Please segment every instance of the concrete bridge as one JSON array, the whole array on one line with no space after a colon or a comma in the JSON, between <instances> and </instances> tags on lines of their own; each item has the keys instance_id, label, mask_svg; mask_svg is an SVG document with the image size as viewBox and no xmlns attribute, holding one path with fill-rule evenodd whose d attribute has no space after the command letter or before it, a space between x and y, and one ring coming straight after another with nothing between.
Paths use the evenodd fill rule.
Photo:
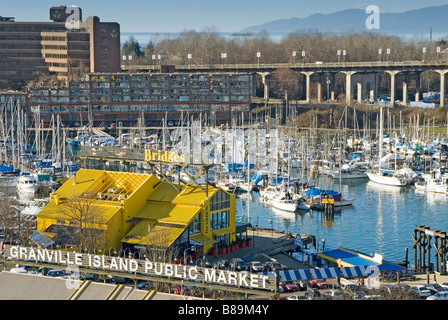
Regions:
<instances>
[{"instance_id":1,"label":"concrete bridge","mask_svg":"<svg viewBox=\"0 0 448 320\"><path fill-rule=\"evenodd\" d=\"M345 88L346 104L351 105L356 94L358 102L366 100L373 101L377 95L378 89L378 74L385 73L390 76L390 102L396 102L396 92L397 84L399 80L403 91L403 104L407 104L409 83L415 80L415 101L421 101L421 73L428 71L438 73L440 77L440 97L445 97L446 89L445 76L448 72L448 61L408 61L346 62L322 62L308 63L234 64L188 65L175 65L175 72L240 72L257 74L261 77L264 88L264 97L267 101L269 97L269 84L268 77L279 69L289 69L302 74L306 77L306 102L311 102L311 82L317 82L317 100L322 100L322 84L327 84L328 98L335 100L336 75L340 73L345 75ZM161 72L161 65L123 65L121 70L129 72ZM445 106L445 99L440 99L440 106Z\"/></svg>"}]
</instances>

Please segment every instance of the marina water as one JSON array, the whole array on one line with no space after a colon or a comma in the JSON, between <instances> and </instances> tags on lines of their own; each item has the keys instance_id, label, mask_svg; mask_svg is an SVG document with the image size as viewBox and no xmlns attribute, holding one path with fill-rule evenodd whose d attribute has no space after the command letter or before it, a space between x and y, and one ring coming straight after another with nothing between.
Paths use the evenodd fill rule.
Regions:
<instances>
[{"instance_id":1,"label":"marina water","mask_svg":"<svg viewBox=\"0 0 448 320\"><path fill-rule=\"evenodd\" d=\"M427 193L416 190L414 186L398 187L380 185L365 179L361 181L340 182L324 175L321 179L321 187L334 190L340 190L345 198L356 198L353 205L342 209L336 208L333 219L326 219L325 213L318 211L305 211L301 210L294 213L277 210L268 202L262 199L258 192L252 192L249 197L249 202L247 193L238 194L236 203L237 221L248 220L255 227L264 228L287 232L314 235L321 251L323 244L322 238L325 240L325 249L334 249L341 247L358 251L368 254L378 253L383 255L385 260L392 261L404 261L408 247L408 260L410 264L409 268L413 269L414 256L413 245L413 234L416 226L424 225L434 230L448 231L448 212L446 195L442 194ZM435 262L435 258L431 256L431 261Z\"/></svg>"}]
</instances>

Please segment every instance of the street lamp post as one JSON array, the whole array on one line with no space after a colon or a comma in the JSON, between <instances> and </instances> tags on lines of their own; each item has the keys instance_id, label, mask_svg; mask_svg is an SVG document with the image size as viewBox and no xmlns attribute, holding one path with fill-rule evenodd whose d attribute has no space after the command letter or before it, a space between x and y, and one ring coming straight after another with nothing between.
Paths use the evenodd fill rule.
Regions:
<instances>
[{"instance_id":1,"label":"street lamp post","mask_svg":"<svg viewBox=\"0 0 448 320\"><path fill-rule=\"evenodd\" d=\"M227 57L227 53L221 53L222 64L224 67L224 59L228 58Z\"/></svg>"},{"instance_id":2,"label":"street lamp post","mask_svg":"<svg viewBox=\"0 0 448 320\"><path fill-rule=\"evenodd\" d=\"M258 66L260 64L260 60L261 54L260 52L257 52L257 56Z\"/></svg>"}]
</instances>

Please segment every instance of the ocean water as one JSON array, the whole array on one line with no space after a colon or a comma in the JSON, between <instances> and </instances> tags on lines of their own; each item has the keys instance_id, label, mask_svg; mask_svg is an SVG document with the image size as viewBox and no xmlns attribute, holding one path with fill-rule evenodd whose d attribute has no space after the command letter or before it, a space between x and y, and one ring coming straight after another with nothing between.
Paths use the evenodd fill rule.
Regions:
<instances>
[{"instance_id":1,"label":"ocean water","mask_svg":"<svg viewBox=\"0 0 448 320\"><path fill-rule=\"evenodd\" d=\"M438 194L427 194L417 190L412 185L403 188L386 186L373 183L366 179L350 183L342 183L329 177L324 177L321 186L328 189L341 190L343 197L356 199L354 204L341 210L337 209L333 217L329 219L320 211L298 211L294 213L286 212L275 209L269 202L262 200L258 192L252 192L249 198L244 193L237 196L237 220L249 221L252 225L262 228L273 228L278 231L315 235L318 245L322 246L322 239L325 239L325 249L341 247L360 251L367 254L381 253L386 261L396 261L405 259L406 248L408 248L408 260L412 264L414 260L413 239L414 230L416 226L424 225L433 230L448 231L448 217L447 196ZM431 262L435 262L435 258L431 256Z\"/></svg>"}]
</instances>

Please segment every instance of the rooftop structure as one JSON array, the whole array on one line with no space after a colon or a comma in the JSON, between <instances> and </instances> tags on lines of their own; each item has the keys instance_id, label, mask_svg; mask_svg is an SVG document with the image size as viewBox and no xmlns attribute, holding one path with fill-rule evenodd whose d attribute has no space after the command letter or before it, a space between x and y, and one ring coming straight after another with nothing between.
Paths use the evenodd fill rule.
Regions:
<instances>
[{"instance_id":1,"label":"rooftop structure","mask_svg":"<svg viewBox=\"0 0 448 320\"><path fill-rule=\"evenodd\" d=\"M192 246L196 246L196 250L204 254L216 243L228 245L235 240L235 197L218 188L208 185L208 196L203 190L204 186L187 185L181 190L176 189L172 184L159 179L155 175L91 170L81 169L52 195L50 203L37 215L37 230L52 239L56 245L80 247L87 249L119 250L119 248L135 252L145 249L157 248L183 254L187 249L189 253Z\"/></svg>"}]
</instances>

